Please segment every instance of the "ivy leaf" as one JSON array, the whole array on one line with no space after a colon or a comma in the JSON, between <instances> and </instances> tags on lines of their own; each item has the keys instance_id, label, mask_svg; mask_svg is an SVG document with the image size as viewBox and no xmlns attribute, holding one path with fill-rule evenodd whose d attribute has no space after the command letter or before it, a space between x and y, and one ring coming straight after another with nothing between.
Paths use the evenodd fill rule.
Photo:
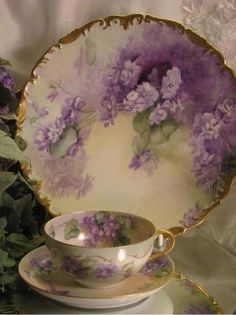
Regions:
<instances>
[{"instance_id":1,"label":"ivy leaf","mask_svg":"<svg viewBox=\"0 0 236 315\"><path fill-rule=\"evenodd\" d=\"M4 120L16 120L17 118L16 114L10 113L5 115L0 115L0 118Z\"/></svg>"},{"instance_id":2,"label":"ivy leaf","mask_svg":"<svg viewBox=\"0 0 236 315\"><path fill-rule=\"evenodd\" d=\"M77 220L73 219L72 219L65 224L64 235L65 239L68 240L72 238L73 238L77 237L80 231L79 229Z\"/></svg>"},{"instance_id":3,"label":"ivy leaf","mask_svg":"<svg viewBox=\"0 0 236 315\"><path fill-rule=\"evenodd\" d=\"M18 104L18 101L15 95L11 94L11 92L8 88L4 87L2 83L0 81L0 107L3 107L8 106L10 111L11 112L15 112L17 108Z\"/></svg>"},{"instance_id":4,"label":"ivy leaf","mask_svg":"<svg viewBox=\"0 0 236 315\"><path fill-rule=\"evenodd\" d=\"M3 192L4 191L13 184L16 180L18 176L15 173L2 171L1 173L0 171L0 192Z\"/></svg>"},{"instance_id":5,"label":"ivy leaf","mask_svg":"<svg viewBox=\"0 0 236 315\"><path fill-rule=\"evenodd\" d=\"M13 267L15 264L16 263L14 259L8 257L9 255L5 250L4 252L1 248L0 250L0 270L4 270L2 269L5 268Z\"/></svg>"},{"instance_id":6,"label":"ivy leaf","mask_svg":"<svg viewBox=\"0 0 236 315\"><path fill-rule=\"evenodd\" d=\"M20 150L14 140L9 137L4 131L0 130L0 156L4 158L12 160L21 162L25 162L30 163L30 161L28 157Z\"/></svg>"},{"instance_id":7,"label":"ivy leaf","mask_svg":"<svg viewBox=\"0 0 236 315\"><path fill-rule=\"evenodd\" d=\"M68 149L71 145L77 141L77 136L76 131L72 128L68 128L63 132L62 136L59 141L51 146L49 151L51 155L52 155L59 158L62 157L66 154Z\"/></svg>"},{"instance_id":8,"label":"ivy leaf","mask_svg":"<svg viewBox=\"0 0 236 315\"><path fill-rule=\"evenodd\" d=\"M31 190L33 190L33 188L29 181L26 180L23 175L19 172L18 171L18 176L19 180L23 183Z\"/></svg>"},{"instance_id":9,"label":"ivy leaf","mask_svg":"<svg viewBox=\"0 0 236 315\"><path fill-rule=\"evenodd\" d=\"M26 149L27 145L26 141L20 136L18 134L14 139L14 140L16 143L18 147L21 151L24 151Z\"/></svg>"},{"instance_id":10,"label":"ivy leaf","mask_svg":"<svg viewBox=\"0 0 236 315\"><path fill-rule=\"evenodd\" d=\"M43 239L39 237L38 239L32 240L31 240L27 238L22 234L17 233L13 233L9 235L6 240L7 240L7 245L11 248L12 245L14 249L15 248L20 249L20 250L23 254L27 253L35 248L41 244L42 244L43 240ZM12 251L11 249L11 253L12 255ZM14 256L14 253L13 254Z\"/></svg>"},{"instance_id":11,"label":"ivy leaf","mask_svg":"<svg viewBox=\"0 0 236 315\"><path fill-rule=\"evenodd\" d=\"M175 131L178 127L178 122L177 124L176 120L170 118L166 120L162 123L162 126L161 124L162 131L166 136L168 140L169 138Z\"/></svg>"},{"instance_id":12,"label":"ivy leaf","mask_svg":"<svg viewBox=\"0 0 236 315\"><path fill-rule=\"evenodd\" d=\"M135 131L141 135L145 132L145 131L150 129L150 126L148 122L149 116L151 111L152 110L148 109L147 110L137 114L134 118L133 121L133 127Z\"/></svg>"}]
</instances>

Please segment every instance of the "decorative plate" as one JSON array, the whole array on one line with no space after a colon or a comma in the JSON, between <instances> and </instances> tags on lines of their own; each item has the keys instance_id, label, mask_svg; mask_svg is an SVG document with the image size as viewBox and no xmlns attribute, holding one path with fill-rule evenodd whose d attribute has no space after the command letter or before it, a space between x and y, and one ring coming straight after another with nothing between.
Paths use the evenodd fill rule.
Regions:
<instances>
[{"instance_id":1,"label":"decorative plate","mask_svg":"<svg viewBox=\"0 0 236 315\"><path fill-rule=\"evenodd\" d=\"M31 160L31 178L41 183L39 195L42 202L48 206L53 214L92 209L116 210L129 212L145 216L153 221L158 227L169 228L176 234L182 233L201 222L209 211L219 204L228 191L235 173L236 137L236 82L233 73L224 63L223 57L201 37L176 22L136 14L124 17L111 17L91 22L61 39L58 44L49 49L36 65L23 93L19 117L20 132L28 144L26 152Z\"/></svg>"},{"instance_id":2,"label":"decorative plate","mask_svg":"<svg viewBox=\"0 0 236 315\"><path fill-rule=\"evenodd\" d=\"M61 271L58 271L54 265L52 255L45 245L26 255L21 261L19 267L19 272L24 281L37 292L49 298L68 305L93 309L118 307L135 303L148 297L156 292L169 282L174 272L174 262L167 256L163 256L145 265L140 272L112 287L100 289L91 289L80 286L70 278L65 276Z\"/></svg>"},{"instance_id":3,"label":"decorative plate","mask_svg":"<svg viewBox=\"0 0 236 315\"><path fill-rule=\"evenodd\" d=\"M91 310L92 306L105 307L109 307L110 304L113 307L121 305L121 298L116 297L111 297L114 292L122 291L123 297L123 303L129 301L134 303L137 298L142 300L131 306L128 306L113 310L112 309L102 310L103 314L107 313L124 314L217 314L224 314L218 303L200 285L178 273L176 273L167 284L155 293L151 292L151 296L145 299L145 283L141 283L144 296L140 292L136 295L125 296L122 287L116 287L112 289L111 294L107 289L103 290L94 290L76 287L69 279L69 281L60 276L56 278L49 270L53 271L52 265L49 261L50 255L44 259L48 252L47 248L44 246L33 251L24 257L20 263L19 268L21 276L38 294L33 294L33 292L22 294L19 311L23 314L33 314L35 311L35 305L37 305L37 313L47 314L51 313L56 314L68 313L70 314L77 313L75 314L87 313L92 314L101 313L101 311ZM169 270L168 263L173 264L166 255L165 257L167 264L165 268L163 264L158 266L156 270L160 271ZM79 306L90 307L90 310L70 308L68 305L79 307ZM148 270L152 273L153 269L144 269L146 273ZM149 276L142 274L146 281ZM131 282L135 284L133 290L135 291L136 282ZM164 262L162 257L158 262ZM58 301L64 304L55 303L55 301ZM71 289L73 292L73 297L71 294ZM93 293L94 298L90 298ZM107 299L102 299L106 295ZM45 299L43 295L49 298ZM90 296L87 294L89 290ZM85 293L86 298L83 297Z\"/></svg>"}]
</instances>

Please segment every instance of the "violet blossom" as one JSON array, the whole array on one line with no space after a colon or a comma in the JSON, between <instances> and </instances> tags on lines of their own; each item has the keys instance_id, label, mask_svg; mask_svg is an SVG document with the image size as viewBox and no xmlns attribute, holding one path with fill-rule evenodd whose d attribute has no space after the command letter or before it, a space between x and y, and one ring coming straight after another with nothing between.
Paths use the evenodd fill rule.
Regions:
<instances>
[{"instance_id":1,"label":"violet blossom","mask_svg":"<svg viewBox=\"0 0 236 315\"><path fill-rule=\"evenodd\" d=\"M112 276L115 271L116 273L117 268L116 265L111 264L107 265L105 264L101 264L96 270L96 276L99 278L107 278Z\"/></svg>"},{"instance_id":2,"label":"violet blossom","mask_svg":"<svg viewBox=\"0 0 236 315\"><path fill-rule=\"evenodd\" d=\"M112 241L116 239L120 228L120 224L116 222L116 220L114 216L110 216L109 219L106 220L103 227L104 233L108 239L108 240L112 240Z\"/></svg>"},{"instance_id":3,"label":"violet blossom","mask_svg":"<svg viewBox=\"0 0 236 315\"><path fill-rule=\"evenodd\" d=\"M202 129L201 133L206 139L215 140L219 137L221 128L221 120L213 113L204 113L201 118L202 127L200 128Z\"/></svg>"},{"instance_id":4,"label":"violet blossom","mask_svg":"<svg viewBox=\"0 0 236 315\"><path fill-rule=\"evenodd\" d=\"M187 228L192 226L196 224L199 220L201 216L201 214L203 210L203 206L198 203L196 203L193 208L189 209L190 210L186 213L185 213L183 218L180 222L183 226Z\"/></svg>"},{"instance_id":5,"label":"violet blossom","mask_svg":"<svg viewBox=\"0 0 236 315\"><path fill-rule=\"evenodd\" d=\"M167 118L168 114L169 107L168 109L169 103L165 102L161 104L159 103L158 103L155 109L150 113L149 118L149 123L152 127L155 124L159 124Z\"/></svg>"},{"instance_id":6,"label":"violet blossom","mask_svg":"<svg viewBox=\"0 0 236 315\"><path fill-rule=\"evenodd\" d=\"M182 81L180 71L178 67L174 67L171 69L167 70L166 74L167 75L163 77L162 82L161 93L163 98L166 99L170 99L174 97L175 97L176 94Z\"/></svg>"},{"instance_id":7,"label":"violet blossom","mask_svg":"<svg viewBox=\"0 0 236 315\"><path fill-rule=\"evenodd\" d=\"M47 137L49 144L53 144L57 143L61 136L65 128L65 125L63 120L61 119L57 119L47 127Z\"/></svg>"},{"instance_id":8,"label":"violet blossom","mask_svg":"<svg viewBox=\"0 0 236 315\"><path fill-rule=\"evenodd\" d=\"M134 113L139 113L150 107L154 105L154 103L158 100L159 96L159 92L149 83L148 82L144 82L140 85L138 85L137 89L132 91L128 93L126 97L123 101L123 104L126 110L130 111Z\"/></svg>"},{"instance_id":9,"label":"violet blossom","mask_svg":"<svg viewBox=\"0 0 236 315\"><path fill-rule=\"evenodd\" d=\"M10 90L13 90L14 86L14 81L10 73L5 67L1 66L0 67L0 81L4 87Z\"/></svg>"},{"instance_id":10,"label":"violet blossom","mask_svg":"<svg viewBox=\"0 0 236 315\"><path fill-rule=\"evenodd\" d=\"M106 127L112 124L114 124L114 118L116 117L117 113L117 106L115 98L113 95L112 95L104 97L104 98L99 106L99 110L101 122L102 121Z\"/></svg>"},{"instance_id":11,"label":"violet blossom","mask_svg":"<svg viewBox=\"0 0 236 315\"><path fill-rule=\"evenodd\" d=\"M135 61L133 62L130 60L126 60L124 63L123 69L121 70L120 75L120 82L125 86L127 86L131 88L134 88L136 85L142 69L141 66L137 65Z\"/></svg>"},{"instance_id":12,"label":"violet blossom","mask_svg":"<svg viewBox=\"0 0 236 315\"><path fill-rule=\"evenodd\" d=\"M48 130L47 128L40 128L36 130L34 134L34 143L37 144L39 150L41 151L46 149L47 150L49 149L50 143L47 136Z\"/></svg>"},{"instance_id":13,"label":"violet blossom","mask_svg":"<svg viewBox=\"0 0 236 315\"><path fill-rule=\"evenodd\" d=\"M148 149L144 149L139 155L135 155L132 159L131 163L129 164L129 168L132 169L136 170L142 167L148 174L149 175L151 175L157 167L157 160L154 154Z\"/></svg>"}]
</instances>

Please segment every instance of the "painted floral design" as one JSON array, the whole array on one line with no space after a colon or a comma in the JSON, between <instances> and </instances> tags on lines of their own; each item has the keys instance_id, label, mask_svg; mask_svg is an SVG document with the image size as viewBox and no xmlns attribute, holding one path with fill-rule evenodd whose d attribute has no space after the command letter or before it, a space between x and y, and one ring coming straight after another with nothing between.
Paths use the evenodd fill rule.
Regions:
<instances>
[{"instance_id":1,"label":"painted floral design","mask_svg":"<svg viewBox=\"0 0 236 315\"><path fill-rule=\"evenodd\" d=\"M33 272L37 274L38 275L43 276L47 276L52 273L54 266L54 264L51 258L49 258L42 256L44 257L36 257L32 259L31 258L30 264Z\"/></svg>"},{"instance_id":2,"label":"painted floral design","mask_svg":"<svg viewBox=\"0 0 236 315\"><path fill-rule=\"evenodd\" d=\"M185 213L183 218L180 222L183 227L188 228L194 225L200 220L202 216L202 212L204 208L203 206L198 203L196 203L195 206L186 213Z\"/></svg>"},{"instance_id":3,"label":"painted floral design","mask_svg":"<svg viewBox=\"0 0 236 315\"><path fill-rule=\"evenodd\" d=\"M217 313L212 304L205 302L204 305L201 301L201 303L197 303L197 302L195 303L191 303L189 307L184 311L184 314L215 314Z\"/></svg>"},{"instance_id":4,"label":"painted floral design","mask_svg":"<svg viewBox=\"0 0 236 315\"><path fill-rule=\"evenodd\" d=\"M138 272L144 275L158 277L162 277L169 274L172 270L172 266L169 260L164 256L157 259L146 263L142 269Z\"/></svg>"},{"instance_id":5,"label":"painted floral design","mask_svg":"<svg viewBox=\"0 0 236 315\"><path fill-rule=\"evenodd\" d=\"M90 136L93 125L97 121L107 128L116 123L116 118L120 115L127 115L135 132L134 139L130 145L132 154L126 164L130 172L145 171L148 177L157 172L160 160L159 152L162 144L166 143L179 127L187 129L191 138L188 144L191 148L193 161L191 171L201 192L213 190L224 170L235 170L235 165L229 163L236 154L236 116L235 112L236 104L235 81L230 71L222 67L222 61L216 53L192 41L185 32L177 28L173 28L166 22L161 22L140 23L140 32L136 32L136 36L132 36L132 28L124 43L107 58L99 59L96 49L96 45L89 35L85 40L84 47L80 47L72 64L73 76L80 76L80 85L77 91L70 78L59 77L57 82L52 80L48 83L47 104L57 101L60 106L56 116L50 121L47 115L49 107L42 105L42 110L37 117L47 116L45 125L38 118L33 138L34 143L40 154L44 154L47 168L43 169L42 175L46 188L52 196L63 197L72 195L79 199L89 193L97 179L87 173L88 157L86 150L86 143ZM107 235L112 239L117 237L116 225L111 222L101 231L93 221L84 223L91 232L90 244L96 244L101 238L100 232ZM202 1L191 1L182 8L186 14L186 24L197 22L190 19L191 13L201 15L203 5ZM189 227L196 223L202 211L198 205L193 205L182 221L184 227ZM230 5L228 0L226 6L212 5L213 11L218 12L222 19L231 19L229 11ZM95 87L91 94L91 82L94 82ZM75 166L77 160L83 167Z\"/></svg>"},{"instance_id":6,"label":"painted floral design","mask_svg":"<svg viewBox=\"0 0 236 315\"><path fill-rule=\"evenodd\" d=\"M77 237L81 231L86 237L84 241L85 246L94 247L101 245L108 245L112 244L114 246L126 245L130 243L129 233L136 228L136 221L134 217L125 215L117 215L109 214L102 211L95 214L87 215L83 217L82 221L78 222L77 220L73 219L65 223L64 232L64 236L66 240Z\"/></svg>"}]
</instances>

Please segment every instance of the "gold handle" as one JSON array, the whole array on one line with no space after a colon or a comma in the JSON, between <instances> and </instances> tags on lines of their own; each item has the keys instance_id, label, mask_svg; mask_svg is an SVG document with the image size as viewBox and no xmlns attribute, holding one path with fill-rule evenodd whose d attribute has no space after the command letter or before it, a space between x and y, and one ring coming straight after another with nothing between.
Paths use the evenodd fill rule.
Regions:
<instances>
[{"instance_id":1,"label":"gold handle","mask_svg":"<svg viewBox=\"0 0 236 315\"><path fill-rule=\"evenodd\" d=\"M148 260L149 262L161 256L170 252L173 248L175 244L175 237L173 233L171 231L163 229L161 229L156 232L155 240L161 235L163 236L165 241L167 241L167 245L163 250L151 255Z\"/></svg>"}]
</instances>

